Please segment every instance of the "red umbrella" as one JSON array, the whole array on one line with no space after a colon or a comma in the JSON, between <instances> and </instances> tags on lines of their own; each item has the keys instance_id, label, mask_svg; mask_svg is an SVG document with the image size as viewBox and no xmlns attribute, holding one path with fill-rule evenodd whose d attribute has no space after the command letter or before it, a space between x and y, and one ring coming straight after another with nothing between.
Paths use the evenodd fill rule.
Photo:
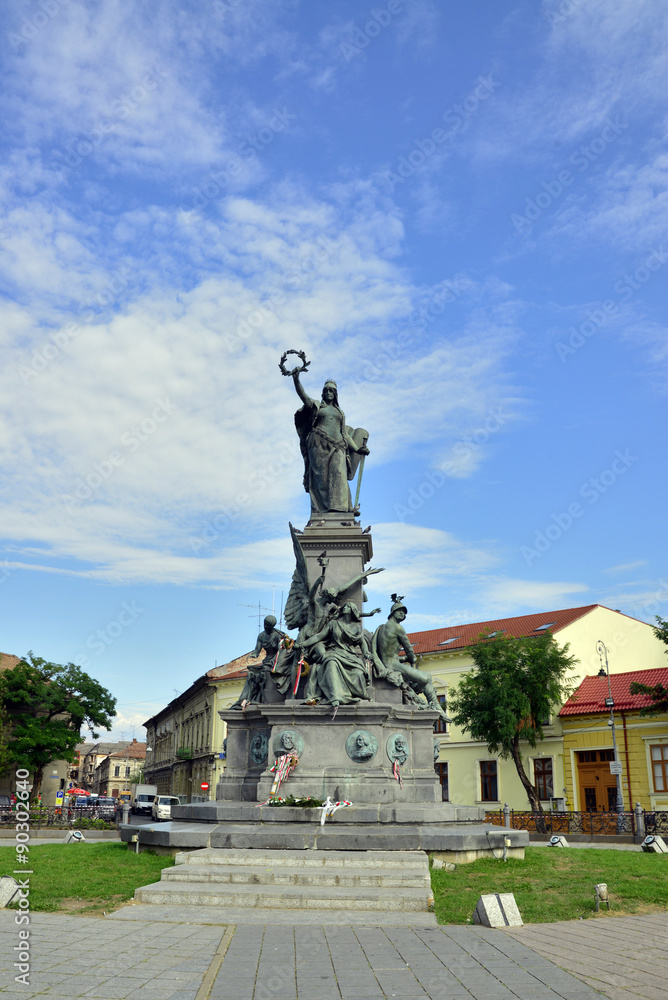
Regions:
<instances>
[{"instance_id":1,"label":"red umbrella","mask_svg":"<svg viewBox=\"0 0 668 1000\"><path fill-rule=\"evenodd\" d=\"M72 788L67 791L67 795L75 795L88 796L91 794L89 791L79 788Z\"/></svg>"}]
</instances>

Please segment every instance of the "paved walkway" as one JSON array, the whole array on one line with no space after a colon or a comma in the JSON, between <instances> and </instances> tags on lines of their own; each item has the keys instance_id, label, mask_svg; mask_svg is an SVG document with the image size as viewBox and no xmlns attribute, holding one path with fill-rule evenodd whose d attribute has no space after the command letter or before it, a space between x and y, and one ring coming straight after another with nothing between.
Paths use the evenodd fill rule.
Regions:
<instances>
[{"instance_id":1,"label":"paved walkway","mask_svg":"<svg viewBox=\"0 0 668 1000\"><path fill-rule=\"evenodd\" d=\"M156 922L139 919L88 918L44 913L30 915L31 970L29 987L14 982L13 949L19 940L14 911L0 911L0 953L2 966L0 992L13 999L43 997L49 1000L74 1000L81 997L104 1000L298 1000L417 1000L600 1000L600 994L517 939L501 931L455 926L428 928L327 925L293 926L285 912L283 923L222 925Z\"/></svg>"},{"instance_id":2,"label":"paved walkway","mask_svg":"<svg viewBox=\"0 0 668 1000\"><path fill-rule=\"evenodd\" d=\"M611 1000L666 1000L668 996L668 912L640 916L614 917L592 920L529 925L503 932L577 976L585 983L600 991Z\"/></svg>"}]
</instances>

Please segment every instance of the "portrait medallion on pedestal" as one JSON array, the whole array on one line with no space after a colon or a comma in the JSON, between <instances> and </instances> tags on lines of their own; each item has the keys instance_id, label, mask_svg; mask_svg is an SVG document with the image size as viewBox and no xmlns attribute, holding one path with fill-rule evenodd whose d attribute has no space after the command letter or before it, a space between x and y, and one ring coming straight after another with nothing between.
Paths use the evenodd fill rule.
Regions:
<instances>
[{"instance_id":1,"label":"portrait medallion on pedestal","mask_svg":"<svg viewBox=\"0 0 668 1000\"><path fill-rule=\"evenodd\" d=\"M363 730L357 730L349 735L346 741L346 751L349 757L355 762L362 763L367 761L374 757L377 752L378 744L376 737L367 731Z\"/></svg>"},{"instance_id":2,"label":"portrait medallion on pedestal","mask_svg":"<svg viewBox=\"0 0 668 1000\"><path fill-rule=\"evenodd\" d=\"M386 744L386 750L388 758L392 763L397 762L402 766L406 763L409 755L409 748L407 738L403 734L397 733L389 737Z\"/></svg>"},{"instance_id":3,"label":"portrait medallion on pedestal","mask_svg":"<svg viewBox=\"0 0 668 1000\"><path fill-rule=\"evenodd\" d=\"M293 730L284 730L275 735L272 744L272 749L275 759L282 755L294 753L301 758L304 752L304 741L301 735Z\"/></svg>"},{"instance_id":4,"label":"portrait medallion on pedestal","mask_svg":"<svg viewBox=\"0 0 668 1000\"><path fill-rule=\"evenodd\" d=\"M252 738L250 744L250 756L254 764L260 766L266 763L268 756L268 736L266 733L258 732Z\"/></svg>"}]
</instances>

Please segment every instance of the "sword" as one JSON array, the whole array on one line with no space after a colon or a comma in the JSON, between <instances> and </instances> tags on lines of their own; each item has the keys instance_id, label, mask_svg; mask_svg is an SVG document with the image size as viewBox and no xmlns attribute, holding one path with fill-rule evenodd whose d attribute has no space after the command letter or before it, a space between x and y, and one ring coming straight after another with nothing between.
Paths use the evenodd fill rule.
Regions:
<instances>
[{"instance_id":1,"label":"sword","mask_svg":"<svg viewBox=\"0 0 668 1000\"><path fill-rule=\"evenodd\" d=\"M356 493L354 505L354 509L358 508L360 492L365 460L366 456L363 454L360 461L359 468ZM363 447L366 446L368 439L368 435L363 438Z\"/></svg>"}]
</instances>

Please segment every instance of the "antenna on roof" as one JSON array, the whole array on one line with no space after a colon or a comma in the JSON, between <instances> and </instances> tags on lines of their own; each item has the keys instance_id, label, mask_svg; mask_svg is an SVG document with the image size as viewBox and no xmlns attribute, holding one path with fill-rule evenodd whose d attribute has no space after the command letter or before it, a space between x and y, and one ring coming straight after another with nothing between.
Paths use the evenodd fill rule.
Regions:
<instances>
[{"instance_id":1,"label":"antenna on roof","mask_svg":"<svg viewBox=\"0 0 668 1000\"><path fill-rule=\"evenodd\" d=\"M247 616L253 618L257 613L258 623L258 628L262 628L262 611L269 612L273 612L273 608L269 608L261 605L259 601L257 605L251 605L243 604L239 603L238 606L242 606L256 609L252 615Z\"/></svg>"}]
</instances>

